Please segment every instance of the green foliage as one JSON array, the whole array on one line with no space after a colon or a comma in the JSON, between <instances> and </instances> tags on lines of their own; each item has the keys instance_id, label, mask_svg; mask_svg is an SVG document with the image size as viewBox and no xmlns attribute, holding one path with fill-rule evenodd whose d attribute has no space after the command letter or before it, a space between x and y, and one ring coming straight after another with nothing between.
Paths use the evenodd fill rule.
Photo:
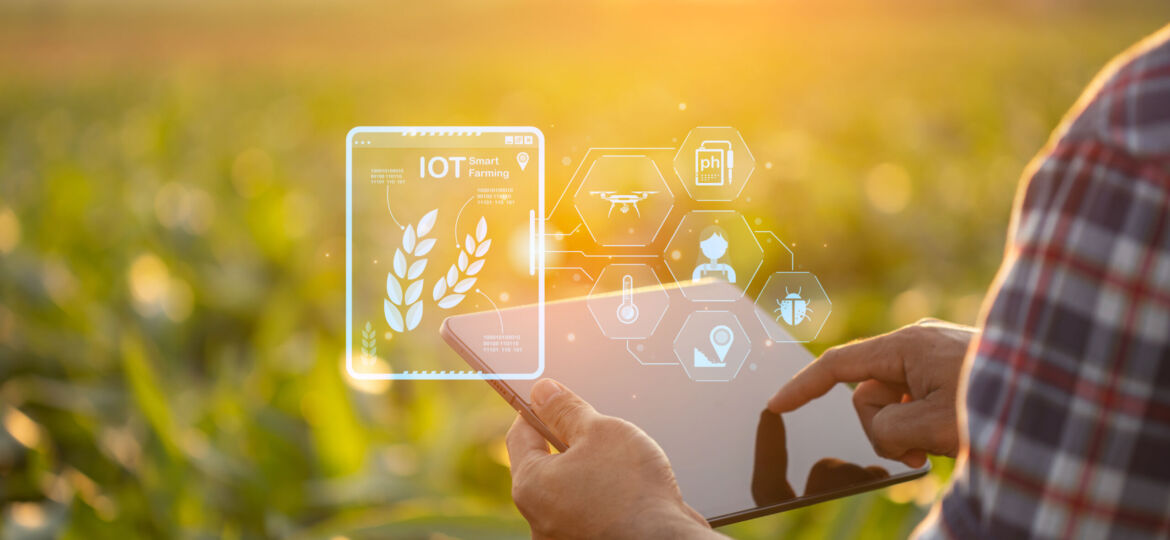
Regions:
<instances>
[{"instance_id":1,"label":"green foliage","mask_svg":"<svg viewBox=\"0 0 1170 540\"><path fill-rule=\"evenodd\" d=\"M388 7L378 4L149 7L135 2L104 12L69 4L7 6L0 22L0 253L0 537L276 537L525 538L528 530L511 504L502 438L513 413L486 385L436 382L373 384L347 380L341 367L344 315L344 136L351 126L367 124L532 124L546 130L550 192L558 193L589 146L668 146L696 125L737 125L758 162L742 208L795 247L799 265L817 273L834 298L833 314L816 347L879 332L929 314L971 323L997 266L1018 174L1100 65L1167 19L1161 2L992 4L870 3L518 4L496 7L467 2L445 11L419 2ZM726 532L744 538L901 537L910 531L951 470L944 458L931 480L730 526ZM376 320L364 340L388 329Z\"/></svg>"}]
</instances>

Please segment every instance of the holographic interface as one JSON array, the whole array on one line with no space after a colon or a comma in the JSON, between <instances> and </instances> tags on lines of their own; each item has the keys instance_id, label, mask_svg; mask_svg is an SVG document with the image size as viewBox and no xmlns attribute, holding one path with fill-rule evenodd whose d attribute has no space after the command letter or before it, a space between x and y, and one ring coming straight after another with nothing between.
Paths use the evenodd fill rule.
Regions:
<instances>
[{"instance_id":1,"label":"holographic interface","mask_svg":"<svg viewBox=\"0 0 1170 540\"><path fill-rule=\"evenodd\" d=\"M545 140L536 128L356 128L349 134L347 363L354 377L398 379L533 379L543 373L545 336L550 324L569 340L592 318L603 339L623 342L633 361L646 366L678 365L696 382L726 382L757 369L744 363L754 348L815 339L831 312L831 302L815 274L797 270L794 252L771 230L759 228L760 216L744 216L735 207L755 169L755 160L739 131L729 127L697 127L675 148L592 148L585 153L546 216L544 202ZM463 342L481 354L485 372L471 370L440 342L438 329L448 315L489 312L496 330ZM547 278L549 299L581 301L590 318L571 321L545 321L544 308ZM755 304L755 316L729 307L746 297ZM539 317L525 317L514 307L539 305Z\"/></svg>"},{"instance_id":2,"label":"holographic interface","mask_svg":"<svg viewBox=\"0 0 1170 540\"><path fill-rule=\"evenodd\" d=\"M347 141L347 230L346 366L352 377L371 379L519 379L538 377L543 370L543 236L544 216L544 139L539 129L527 127L358 127L350 131ZM456 314L488 311L498 313L497 330L477 337L476 347L492 354L496 373L473 371L439 339L439 329L445 317ZM539 318L510 319L505 308L533 304L541 306Z\"/></svg>"},{"instance_id":3,"label":"holographic interface","mask_svg":"<svg viewBox=\"0 0 1170 540\"><path fill-rule=\"evenodd\" d=\"M784 342L806 342L815 339L831 311L831 302L814 274L797 270L795 256L773 231L751 226L763 221L740 214L736 205L755 170L755 160L739 131L729 127L694 127L677 148L593 148L588 151L550 211L546 250L550 299L562 300L585 294L588 310L604 338L623 342L632 359L645 366L679 365L694 382L726 382L757 369L747 361L754 349ZM557 321L549 321L556 334L549 339L573 339L582 329L560 329ZM755 303L755 316L730 308L747 294ZM696 286L713 281L723 286Z\"/></svg>"}]
</instances>

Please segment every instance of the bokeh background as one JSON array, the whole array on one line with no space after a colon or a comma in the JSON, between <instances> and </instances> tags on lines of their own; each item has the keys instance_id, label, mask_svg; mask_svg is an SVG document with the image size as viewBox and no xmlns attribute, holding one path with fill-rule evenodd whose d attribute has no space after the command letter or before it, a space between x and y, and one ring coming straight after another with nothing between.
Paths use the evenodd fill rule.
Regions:
<instances>
[{"instance_id":1,"label":"bokeh background","mask_svg":"<svg viewBox=\"0 0 1170 540\"><path fill-rule=\"evenodd\" d=\"M738 126L758 162L742 211L763 218L831 291L835 309L814 350L933 315L972 324L997 266L1018 175L1095 72L1111 57L1169 20L1165 1L829 1L819 2L176 2L5 2L0 8L0 537L163 538L525 538L527 526L511 504L503 436L513 413L486 385L475 383L359 383L342 376L344 134L354 125L537 125L548 137L550 192L566 183L589 146L672 146L697 124ZM932 476L917 482L728 527L724 532L740 538L902 537L922 517L951 472L951 460L938 459Z\"/></svg>"}]
</instances>

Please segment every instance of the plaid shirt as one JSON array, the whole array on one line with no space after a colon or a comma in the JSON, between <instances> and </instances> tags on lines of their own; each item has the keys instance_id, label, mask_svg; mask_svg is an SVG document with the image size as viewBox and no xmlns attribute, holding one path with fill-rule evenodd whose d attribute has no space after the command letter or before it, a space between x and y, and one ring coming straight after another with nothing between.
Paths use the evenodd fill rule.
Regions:
<instances>
[{"instance_id":1,"label":"plaid shirt","mask_svg":"<svg viewBox=\"0 0 1170 540\"><path fill-rule=\"evenodd\" d=\"M968 376L959 397L967 403L960 429L966 433L952 486L918 531L925 538L1089 537L1094 538L1170 536L1170 25L1118 58L1099 76L1028 171L1017 202L1005 257L984 317L982 334L967 360Z\"/></svg>"}]
</instances>

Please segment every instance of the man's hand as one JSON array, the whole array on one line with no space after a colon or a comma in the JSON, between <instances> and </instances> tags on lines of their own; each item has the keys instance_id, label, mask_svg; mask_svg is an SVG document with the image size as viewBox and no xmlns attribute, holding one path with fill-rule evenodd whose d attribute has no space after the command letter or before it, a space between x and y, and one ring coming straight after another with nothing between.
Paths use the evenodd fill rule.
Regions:
<instances>
[{"instance_id":1,"label":"man's hand","mask_svg":"<svg viewBox=\"0 0 1170 540\"><path fill-rule=\"evenodd\" d=\"M973 328L929 319L925 319L890 333L832 348L786 383L769 401L768 408L777 413L792 411L827 392L838 382L857 382L853 402L865 432L879 455L916 467L924 465L927 453L954 457L958 449L958 423L956 409L956 395L963 361L969 344L977 332Z\"/></svg>"},{"instance_id":2,"label":"man's hand","mask_svg":"<svg viewBox=\"0 0 1170 540\"><path fill-rule=\"evenodd\" d=\"M568 451L553 455L543 437L520 416L506 435L513 483L512 494L518 508L531 525L534 538L691 538L722 537L711 531L705 519L683 501L668 460L659 446L636 426L618 418L601 415L590 405L554 380L546 379L537 382L531 391L535 412L557 437L569 445Z\"/></svg>"}]
</instances>

